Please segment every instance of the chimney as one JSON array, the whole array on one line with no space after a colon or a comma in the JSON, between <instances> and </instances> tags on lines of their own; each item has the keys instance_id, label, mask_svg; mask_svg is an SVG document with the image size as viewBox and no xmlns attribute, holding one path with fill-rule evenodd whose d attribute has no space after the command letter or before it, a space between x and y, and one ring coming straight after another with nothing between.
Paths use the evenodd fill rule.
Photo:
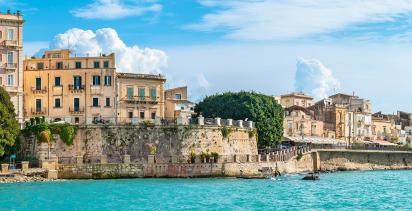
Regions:
<instances>
[{"instance_id":1,"label":"chimney","mask_svg":"<svg viewBox=\"0 0 412 211\"><path fill-rule=\"evenodd\" d=\"M10 10L11 9L7 10L7 14L10 14Z\"/></svg>"},{"instance_id":2,"label":"chimney","mask_svg":"<svg viewBox=\"0 0 412 211\"><path fill-rule=\"evenodd\" d=\"M20 10L17 10L17 16L20 16L21 15Z\"/></svg>"}]
</instances>

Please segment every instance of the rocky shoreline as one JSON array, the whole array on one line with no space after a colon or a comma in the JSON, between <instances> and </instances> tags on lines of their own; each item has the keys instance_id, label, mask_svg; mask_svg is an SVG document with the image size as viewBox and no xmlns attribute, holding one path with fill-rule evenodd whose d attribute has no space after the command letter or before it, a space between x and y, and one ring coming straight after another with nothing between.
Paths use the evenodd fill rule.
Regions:
<instances>
[{"instance_id":1,"label":"rocky shoreline","mask_svg":"<svg viewBox=\"0 0 412 211\"><path fill-rule=\"evenodd\" d=\"M12 171L8 172L10 173L0 174L0 184L7 183L16 183L35 182L46 182L55 181L59 181L61 180L52 179L48 179L46 178L47 172L47 170L41 169L30 169L30 170L26 172L21 172L20 170Z\"/></svg>"}]
</instances>

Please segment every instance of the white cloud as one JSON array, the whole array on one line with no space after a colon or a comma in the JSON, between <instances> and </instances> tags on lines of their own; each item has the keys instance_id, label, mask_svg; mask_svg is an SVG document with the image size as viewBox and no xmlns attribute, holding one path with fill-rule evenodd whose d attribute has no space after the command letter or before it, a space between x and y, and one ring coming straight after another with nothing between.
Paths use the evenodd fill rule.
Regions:
<instances>
[{"instance_id":1,"label":"white cloud","mask_svg":"<svg viewBox=\"0 0 412 211\"><path fill-rule=\"evenodd\" d=\"M197 82L200 88L205 89L209 88L210 84L208 80L206 78L203 73L199 73L197 77Z\"/></svg>"},{"instance_id":2,"label":"white cloud","mask_svg":"<svg viewBox=\"0 0 412 211\"><path fill-rule=\"evenodd\" d=\"M116 31L111 28L105 28L99 29L94 32L90 30L84 30L76 28L72 28L64 33L58 34L50 44L49 49L70 49L73 54L95 56L103 53L108 54L114 52L116 56L116 66L119 72L140 73L154 73L152 74L160 73L162 69L167 68L167 57L166 53L160 50L147 48L140 48L136 45L132 46L127 46L119 37Z\"/></svg>"},{"instance_id":3,"label":"white cloud","mask_svg":"<svg viewBox=\"0 0 412 211\"><path fill-rule=\"evenodd\" d=\"M311 95L317 99L325 98L331 94L336 92L340 88L340 84L338 80L332 75L332 71L326 67L319 61L315 59L307 60L308 59L299 58L297 61L295 79L295 87L296 91L301 91Z\"/></svg>"},{"instance_id":4,"label":"white cloud","mask_svg":"<svg viewBox=\"0 0 412 211\"><path fill-rule=\"evenodd\" d=\"M157 1L140 0L142 1L134 1L134 3L127 3L121 0L94 0L94 2L81 8L70 11L74 16L87 19L106 19L104 20L119 19L131 16L139 16L145 13L150 12L160 12L162 9L162 5L154 2Z\"/></svg>"},{"instance_id":5,"label":"white cloud","mask_svg":"<svg viewBox=\"0 0 412 211\"><path fill-rule=\"evenodd\" d=\"M397 17L401 15L412 13L412 0L333 0L229 0L225 1L215 0L201 0L199 1L203 6L215 8L217 10L203 16L200 22L186 26L186 28L203 31L208 31L223 30L226 34L226 38L246 40L270 40L294 38L302 37L337 31L349 27L367 23L375 23L392 21Z\"/></svg>"},{"instance_id":6,"label":"white cloud","mask_svg":"<svg viewBox=\"0 0 412 211\"><path fill-rule=\"evenodd\" d=\"M40 49L44 49L48 47L49 46L49 42L42 41L38 41L36 42L25 42L24 45L24 55L27 56L32 56L36 54Z\"/></svg>"}]
</instances>

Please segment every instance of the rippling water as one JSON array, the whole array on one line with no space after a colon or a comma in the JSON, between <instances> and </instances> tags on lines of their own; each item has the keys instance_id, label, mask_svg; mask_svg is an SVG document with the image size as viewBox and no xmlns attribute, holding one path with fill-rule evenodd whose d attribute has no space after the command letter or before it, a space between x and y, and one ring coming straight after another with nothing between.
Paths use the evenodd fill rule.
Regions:
<instances>
[{"instance_id":1,"label":"rippling water","mask_svg":"<svg viewBox=\"0 0 412 211\"><path fill-rule=\"evenodd\" d=\"M86 180L40 183L0 184L0 209L31 210L296 210L309 209L316 210L320 209L347 210L358 209L367 210L397 209L412 210L412 171L369 171L367 172L347 172L327 174L321 174L321 181L301 181L302 175L284 176L277 180L210 179L138 179L116 180Z\"/></svg>"}]
</instances>

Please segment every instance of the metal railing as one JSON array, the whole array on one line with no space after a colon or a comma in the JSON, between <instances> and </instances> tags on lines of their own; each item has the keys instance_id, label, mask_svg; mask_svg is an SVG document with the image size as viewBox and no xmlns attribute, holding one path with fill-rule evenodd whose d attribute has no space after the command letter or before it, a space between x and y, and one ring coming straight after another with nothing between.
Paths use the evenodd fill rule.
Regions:
<instances>
[{"instance_id":1,"label":"metal railing","mask_svg":"<svg viewBox=\"0 0 412 211\"><path fill-rule=\"evenodd\" d=\"M67 85L69 86L69 90L74 91L79 90L80 91L85 89L85 85L77 85L69 84L71 85Z\"/></svg>"}]
</instances>

